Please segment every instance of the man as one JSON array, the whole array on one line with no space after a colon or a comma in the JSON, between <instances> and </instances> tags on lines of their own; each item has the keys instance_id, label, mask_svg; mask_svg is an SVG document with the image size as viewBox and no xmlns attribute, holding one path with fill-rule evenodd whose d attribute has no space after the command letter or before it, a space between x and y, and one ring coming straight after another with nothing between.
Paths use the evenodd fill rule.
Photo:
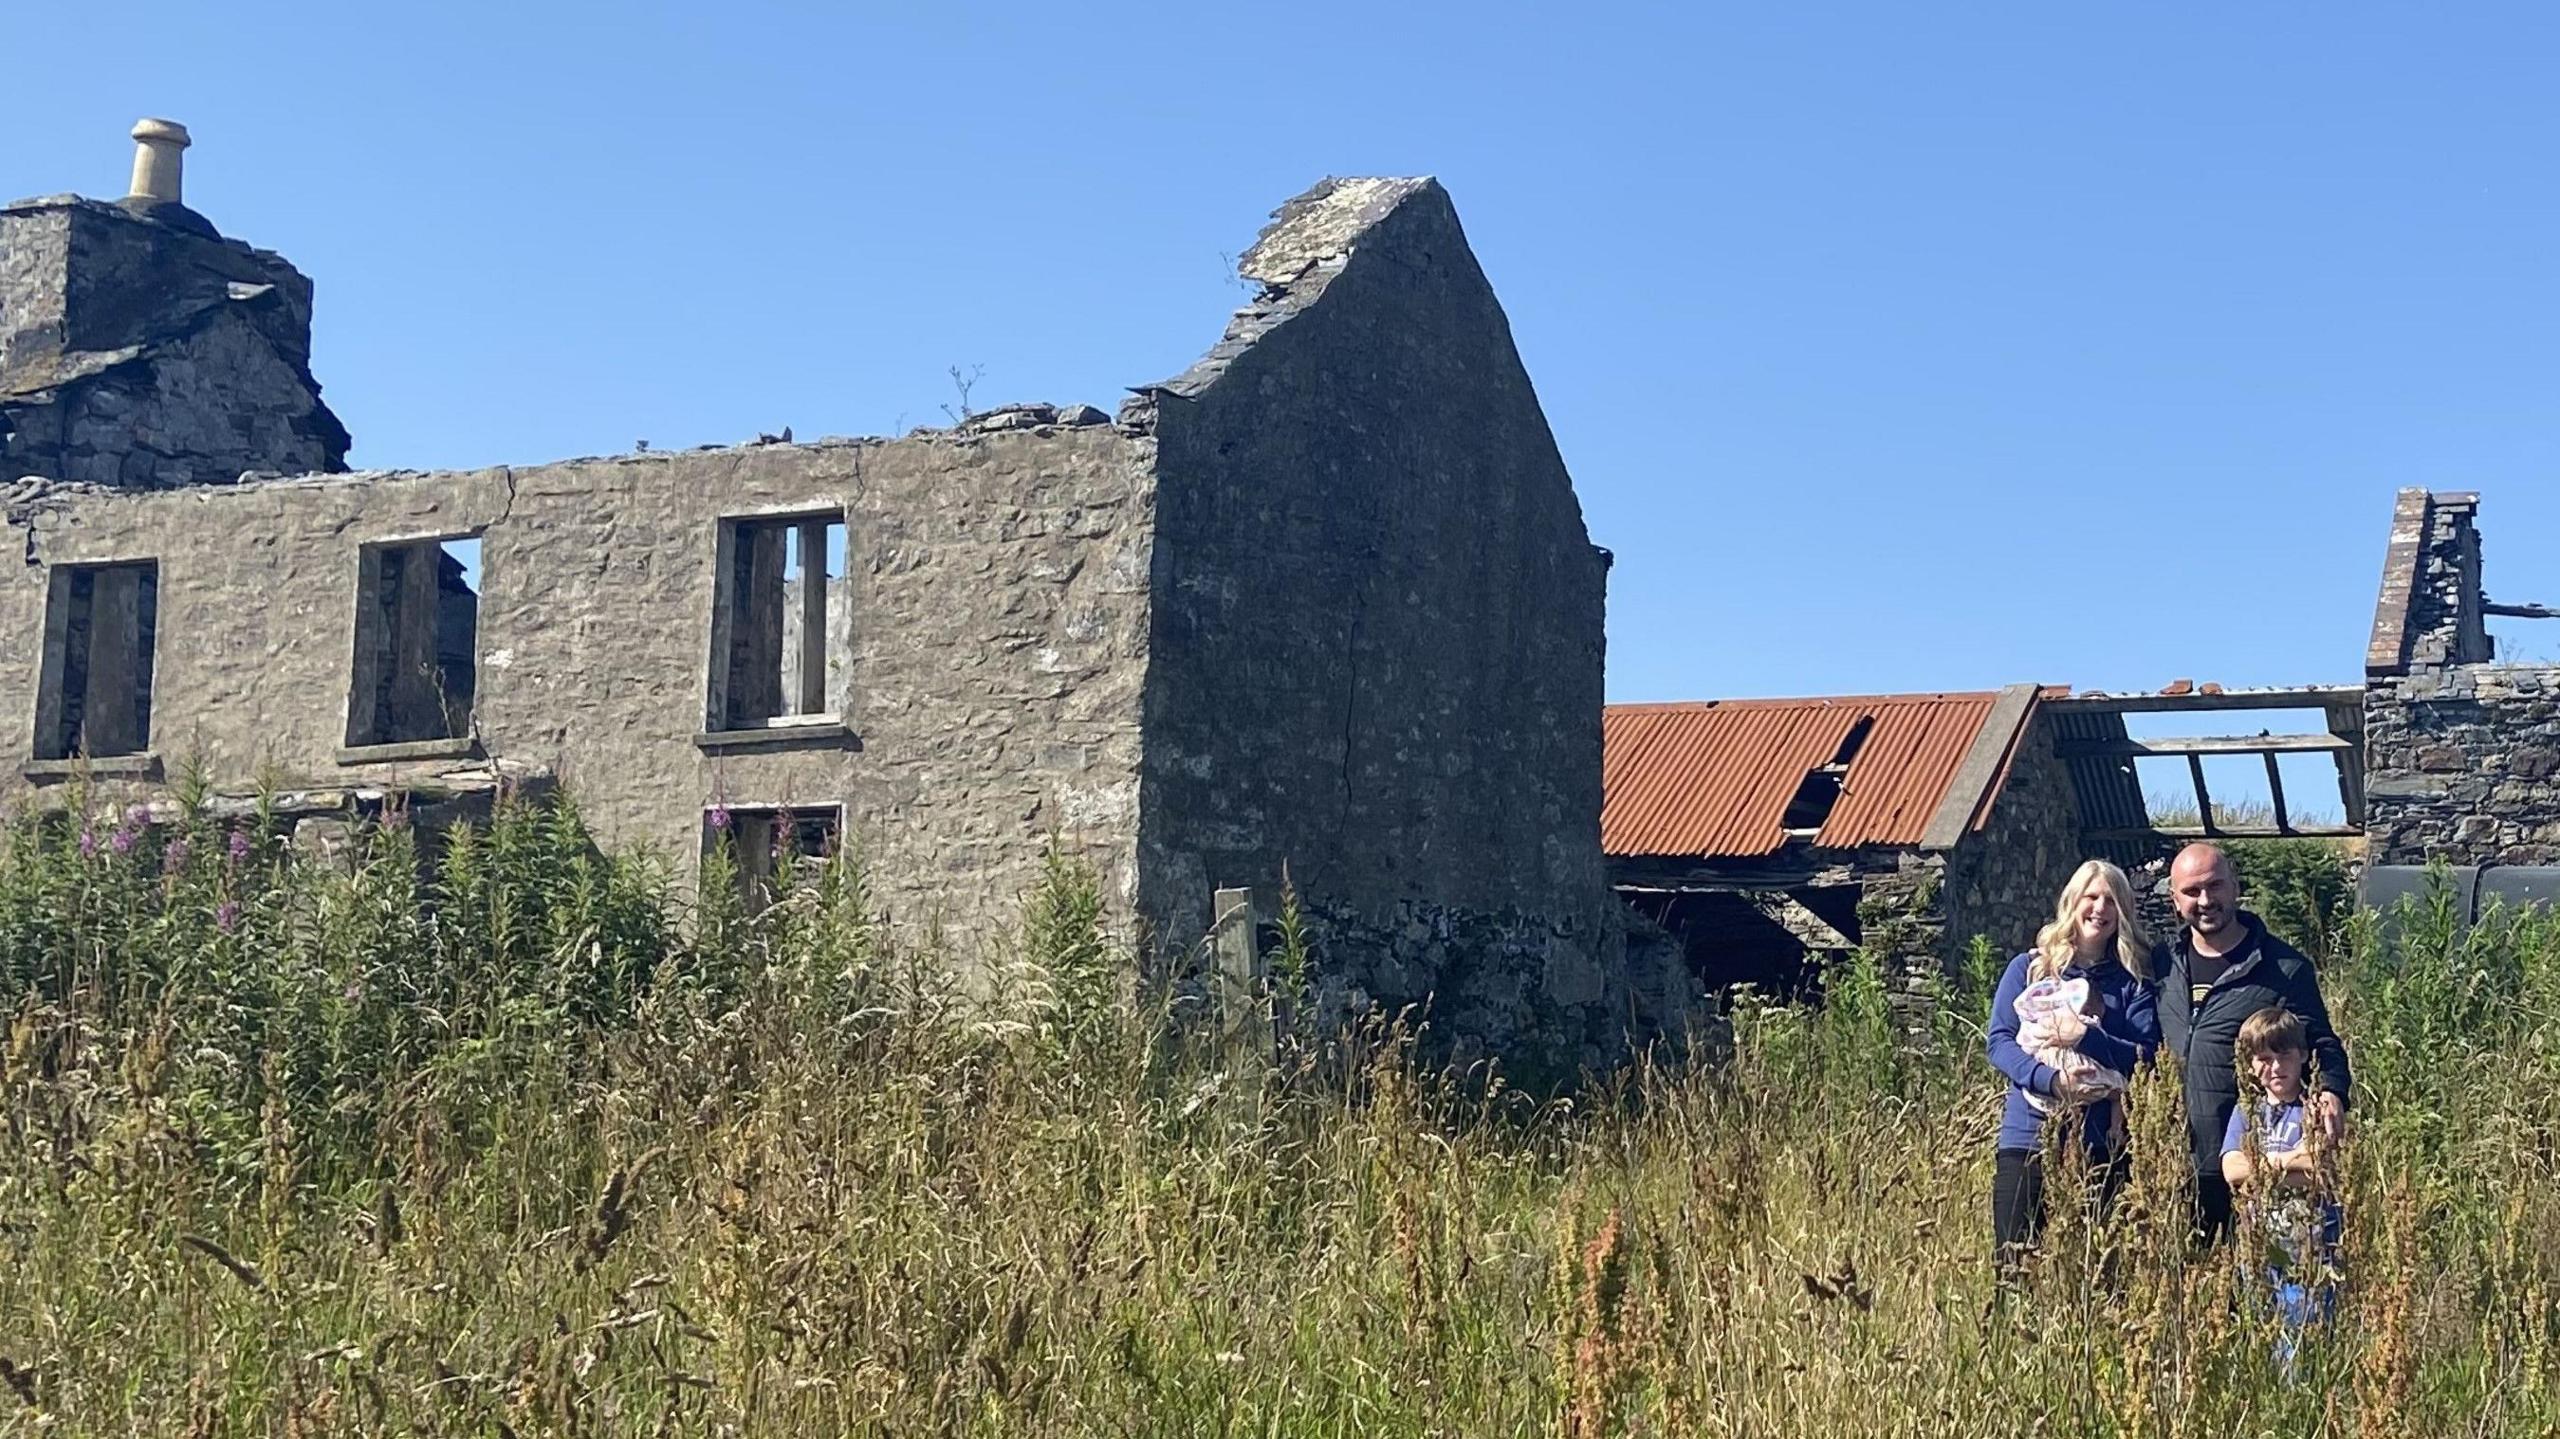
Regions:
<instances>
[{"instance_id":1,"label":"man","mask_svg":"<svg viewBox=\"0 0 2560 1439\"><path fill-rule=\"evenodd\" d=\"M2318 1080L2313 1117L2331 1143L2344 1138L2350 1079L2344 1048L2332 1028L2311 961L2283 941L2270 935L2258 917L2240 909L2237 879L2228 857L2214 845L2198 843L2181 850L2170 868L2171 897L2183 930L2154 961L2154 972L2163 975L2159 1011L2165 1046L2179 1055L2184 1067L2185 1106L2196 1176L2198 1229L2208 1238L2227 1237L2232 1225L2231 1189L2221 1173L2221 1144L2239 1096L2235 1048L2243 1023L2262 1007L2279 1006L2302 1019Z\"/></svg>"}]
</instances>

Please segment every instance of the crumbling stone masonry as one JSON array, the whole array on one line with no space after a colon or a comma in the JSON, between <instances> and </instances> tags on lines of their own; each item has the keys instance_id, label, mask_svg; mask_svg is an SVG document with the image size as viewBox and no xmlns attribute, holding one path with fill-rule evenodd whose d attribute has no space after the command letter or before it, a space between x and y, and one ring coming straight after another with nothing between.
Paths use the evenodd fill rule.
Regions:
<instances>
[{"instance_id":1,"label":"crumbling stone masonry","mask_svg":"<svg viewBox=\"0 0 2560 1439\"><path fill-rule=\"evenodd\" d=\"M2540 606L2494 606L2483 594L2477 494L2407 489L2398 495L2367 661L2365 710L2368 858L2373 864L2544 865L2560 862L2560 665L2496 663L2484 619L2492 612L2536 613Z\"/></svg>"},{"instance_id":2,"label":"crumbling stone masonry","mask_svg":"<svg viewBox=\"0 0 2560 1439\"><path fill-rule=\"evenodd\" d=\"M1239 872L1272 881L1280 859L1342 937L1378 958L1354 980L1366 997L1394 1007L1431 997L1442 1022L1479 1034L1552 1010L1577 1046L1578 1013L1623 1013L1630 1002L1613 962L1619 914L1605 884L1598 830L1606 555L1587 543L1576 498L1498 305L1441 190L1426 180L1382 180L1324 185L1286 205L1241 266L1264 290L1198 365L1133 400L1122 418L1156 436L1157 524L1139 860L1152 888L1146 908L1179 934L1201 930L1212 886Z\"/></svg>"},{"instance_id":3,"label":"crumbling stone masonry","mask_svg":"<svg viewBox=\"0 0 2560 1439\"><path fill-rule=\"evenodd\" d=\"M154 359L198 321L261 337L269 376L299 375L309 290L271 266L263 299L200 280L246 253L72 201L9 213L170 274L192 300L121 325L137 350L126 409L169 417L117 430L87 398L68 440L12 441L6 509L24 558L0 582L0 694L32 734L9 800L57 803L72 772L147 797L189 756L227 788L276 772L313 792L382 790L507 767L559 775L608 843L651 847L690 869L714 813L746 835L839 833L860 846L892 925L982 954L1008 934L1052 835L1098 868L1119 918L1171 956L1198 942L1216 887L1278 891L1285 867L1316 924L1324 1006L1428 1004L1437 1032L1467 1047L1587 1064L1680 1017L1682 976L1630 974L1598 846L1604 572L1499 306L1439 185L1424 178L1327 181L1285 205L1243 261L1261 291L1199 365L1104 412L1021 405L904 438L775 443L452 473L369 472L130 492L263 466L328 469L345 445L310 388L182 386ZM64 314L10 357L67 355L115 325L83 315L76 283ZM254 462L214 443L213 431L269 446ZM48 283L17 263L12 285Z\"/></svg>"},{"instance_id":4,"label":"crumbling stone masonry","mask_svg":"<svg viewBox=\"0 0 2560 1439\"><path fill-rule=\"evenodd\" d=\"M1949 943L1943 954L1953 963L1977 936L1989 941L2002 958L2026 950L2051 917L2059 893L2085 857L2072 778L2057 754L2052 716L2040 706L2032 714L1980 831L1945 855L1944 902Z\"/></svg>"},{"instance_id":5,"label":"crumbling stone masonry","mask_svg":"<svg viewBox=\"0 0 2560 1439\"><path fill-rule=\"evenodd\" d=\"M293 473L342 470L351 439L323 401L309 367L312 284L280 256L224 238L182 205L114 205L64 194L0 207L0 478L34 475L128 490L231 482L248 472Z\"/></svg>"}]
</instances>

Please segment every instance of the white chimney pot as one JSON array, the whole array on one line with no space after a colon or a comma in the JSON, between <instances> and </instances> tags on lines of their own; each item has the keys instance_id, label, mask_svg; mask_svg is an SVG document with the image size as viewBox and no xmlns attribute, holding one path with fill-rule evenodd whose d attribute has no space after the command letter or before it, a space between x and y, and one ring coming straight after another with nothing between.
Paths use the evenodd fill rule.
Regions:
<instances>
[{"instance_id":1,"label":"white chimney pot","mask_svg":"<svg viewBox=\"0 0 2560 1439\"><path fill-rule=\"evenodd\" d=\"M129 198L178 204L182 201L182 152L192 142L184 126L170 120L145 118L137 123L131 133L137 144Z\"/></svg>"}]
</instances>

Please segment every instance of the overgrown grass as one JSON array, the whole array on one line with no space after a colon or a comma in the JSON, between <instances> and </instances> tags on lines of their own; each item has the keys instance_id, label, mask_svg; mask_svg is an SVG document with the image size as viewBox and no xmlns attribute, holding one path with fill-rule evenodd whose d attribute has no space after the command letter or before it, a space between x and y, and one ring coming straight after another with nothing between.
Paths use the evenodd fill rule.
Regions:
<instances>
[{"instance_id":1,"label":"overgrown grass","mask_svg":"<svg viewBox=\"0 0 2560 1439\"><path fill-rule=\"evenodd\" d=\"M2135 1104L2143 1164L2102 1234L2064 1204L2040 1266L2009 1296L1991 1283L1985 1211L1998 1087L1977 1055L1980 993L1957 993L1920 1044L1888 1015L1876 965L1834 976L1827 1010L1746 1006L1714 1062L1634 1069L1569 1100L1529 1101L1480 1074L1452 1083L1417 1071L1392 1023L1355 1038L1352 1060L1228 1070L1163 1038L1157 1006L1112 979L1089 876L1061 858L1032 896L992 1014L939 982L950 957L896 945L871 913L855 854L812 867L782 902L751 916L722 887L683 925L656 873L594 855L572 811L515 807L424 877L405 831L371 834L352 874L283 863L268 840L204 822L17 833L0 859L0 1107L10 1131L0 1163L0 1424L72 1434L2284 1434L2549 1433L2560 1421L2549 1356L2560 1319L2560 1206L2554 1206L2560 924L2507 915L2464 938L2419 916L2392 945L2354 925L2329 974L2366 1088L2346 1168L2353 1280L2344 1312L2285 1383L2233 1260L2186 1248L2172 1076L2147 1077Z\"/></svg>"}]
</instances>

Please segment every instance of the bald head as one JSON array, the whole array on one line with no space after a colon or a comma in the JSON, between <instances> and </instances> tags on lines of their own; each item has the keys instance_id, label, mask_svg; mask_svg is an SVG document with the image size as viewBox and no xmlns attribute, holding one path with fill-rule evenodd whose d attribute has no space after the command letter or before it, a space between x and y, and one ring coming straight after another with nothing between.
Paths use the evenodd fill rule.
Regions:
<instances>
[{"instance_id":1,"label":"bald head","mask_svg":"<svg viewBox=\"0 0 2560 1439\"><path fill-rule=\"evenodd\" d=\"M2197 842L2186 845L2175 855L2171 868L2173 886L2181 874L2200 874L2212 870L2230 871L2230 862L2227 855L2217 845L2207 842Z\"/></svg>"},{"instance_id":2,"label":"bald head","mask_svg":"<svg viewBox=\"0 0 2560 1439\"><path fill-rule=\"evenodd\" d=\"M2238 884L2228 856L2214 844L2198 843L2186 846L2175 856L2170 871L2171 898L2181 922L2196 935L2209 940L2228 933L2238 918Z\"/></svg>"}]
</instances>

